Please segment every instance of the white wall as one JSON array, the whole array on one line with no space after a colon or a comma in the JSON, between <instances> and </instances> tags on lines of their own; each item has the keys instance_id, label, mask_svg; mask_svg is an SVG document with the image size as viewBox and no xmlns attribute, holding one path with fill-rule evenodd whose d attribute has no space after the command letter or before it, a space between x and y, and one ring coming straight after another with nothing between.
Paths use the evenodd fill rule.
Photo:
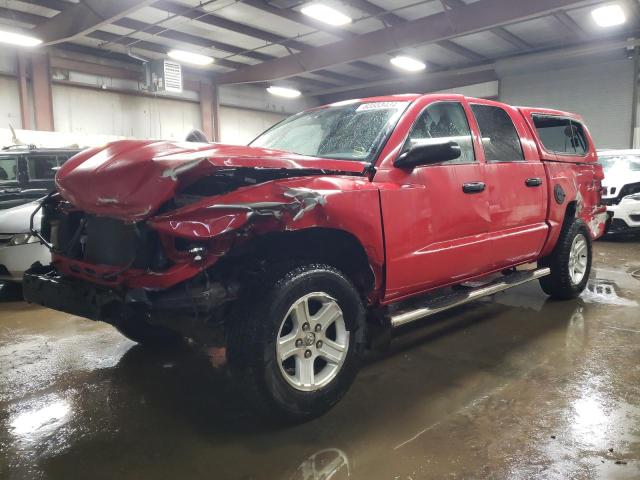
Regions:
<instances>
[{"instance_id":1,"label":"white wall","mask_svg":"<svg viewBox=\"0 0 640 480\"><path fill-rule=\"evenodd\" d=\"M15 128L21 128L21 118L19 92L17 81L13 78L0 76L0 128L7 128L10 123Z\"/></svg>"},{"instance_id":2,"label":"white wall","mask_svg":"<svg viewBox=\"0 0 640 480\"><path fill-rule=\"evenodd\" d=\"M582 65L565 68L544 69L539 67L536 71L514 75L506 75L501 78L500 91L500 99L508 104L553 108L577 113L583 116L598 148L629 148L632 108L633 72L633 60L623 59L599 63L584 61Z\"/></svg>"},{"instance_id":3,"label":"white wall","mask_svg":"<svg viewBox=\"0 0 640 480\"><path fill-rule=\"evenodd\" d=\"M53 84L52 89L54 112L54 124L57 132L76 134L78 142L83 143L88 138L128 137L139 138L175 139L182 140L192 128L201 128L200 108L197 103L173 99L139 96L107 91L100 91L67 85ZM261 111L225 106L220 107L221 130L221 140L226 143L237 144L246 144L269 127L287 117L289 113ZM17 82L15 78L0 76L0 129L5 128L10 124L18 130L21 126L20 106ZM50 135L34 139L34 133L30 131L28 141L39 144L47 140L57 144ZM69 143L68 136L60 135L64 145ZM255 103L245 100L248 105L256 105ZM303 103L295 107L307 107ZM297 111L294 107L287 110Z\"/></svg>"},{"instance_id":4,"label":"white wall","mask_svg":"<svg viewBox=\"0 0 640 480\"><path fill-rule=\"evenodd\" d=\"M221 139L221 143L244 145L248 144L252 140L258 135L276 123L287 117L288 115L228 107L220 107Z\"/></svg>"},{"instance_id":5,"label":"white wall","mask_svg":"<svg viewBox=\"0 0 640 480\"><path fill-rule=\"evenodd\" d=\"M197 103L164 98L132 95L106 91L100 91L65 85L52 85L54 119L55 131L111 135L140 138L177 139L182 140L192 128L201 128L200 108Z\"/></svg>"}]
</instances>

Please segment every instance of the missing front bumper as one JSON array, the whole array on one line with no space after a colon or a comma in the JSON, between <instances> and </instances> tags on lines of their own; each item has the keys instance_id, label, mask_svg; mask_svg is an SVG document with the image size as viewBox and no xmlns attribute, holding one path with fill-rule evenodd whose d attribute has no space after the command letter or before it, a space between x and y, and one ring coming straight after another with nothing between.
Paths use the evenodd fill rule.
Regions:
<instances>
[{"instance_id":1,"label":"missing front bumper","mask_svg":"<svg viewBox=\"0 0 640 480\"><path fill-rule=\"evenodd\" d=\"M61 275L53 267L36 264L24 274L23 291L25 301L70 314L109 323L116 326L124 322L140 320L174 330L184 336L209 344L219 343L219 327L224 321L224 309L220 307L235 299L234 288L226 287L218 282L201 281L195 279L167 290L153 292L140 289L112 289Z\"/></svg>"},{"instance_id":2,"label":"missing front bumper","mask_svg":"<svg viewBox=\"0 0 640 480\"><path fill-rule=\"evenodd\" d=\"M101 288L79 281L63 277L52 267L36 264L26 271L23 278L23 294L26 301L70 314L79 316L94 320L102 320L107 321L107 309L117 303L124 303L124 297L114 290Z\"/></svg>"}]
</instances>

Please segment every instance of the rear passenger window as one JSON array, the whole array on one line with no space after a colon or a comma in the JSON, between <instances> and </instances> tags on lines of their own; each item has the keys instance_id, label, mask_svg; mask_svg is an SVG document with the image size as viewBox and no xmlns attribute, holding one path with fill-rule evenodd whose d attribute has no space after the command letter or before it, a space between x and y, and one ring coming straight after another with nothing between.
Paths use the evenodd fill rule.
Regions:
<instances>
[{"instance_id":1,"label":"rear passenger window","mask_svg":"<svg viewBox=\"0 0 640 480\"><path fill-rule=\"evenodd\" d=\"M57 156L37 155L28 157L28 167L29 175L32 180L47 180L55 178L56 168L58 167Z\"/></svg>"},{"instance_id":2,"label":"rear passenger window","mask_svg":"<svg viewBox=\"0 0 640 480\"><path fill-rule=\"evenodd\" d=\"M534 124L541 141L546 150L559 154L585 156L588 150L588 141L583 127L580 123L566 118L550 116L541 116L533 115Z\"/></svg>"},{"instance_id":3,"label":"rear passenger window","mask_svg":"<svg viewBox=\"0 0 640 480\"><path fill-rule=\"evenodd\" d=\"M470 163L475 161L475 157L472 138L470 129L464 109L460 103L452 102L439 102L429 106L420 116L416 121L409 136L408 141L416 143L434 138L446 138L459 144L461 149L461 157L444 163L448 164L463 163Z\"/></svg>"},{"instance_id":4,"label":"rear passenger window","mask_svg":"<svg viewBox=\"0 0 640 480\"><path fill-rule=\"evenodd\" d=\"M519 136L511 119L506 111L502 108L486 105L472 105L472 110L477 120L481 135L485 156L487 161L503 162L524 161L524 156Z\"/></svg>"}]
</instances>

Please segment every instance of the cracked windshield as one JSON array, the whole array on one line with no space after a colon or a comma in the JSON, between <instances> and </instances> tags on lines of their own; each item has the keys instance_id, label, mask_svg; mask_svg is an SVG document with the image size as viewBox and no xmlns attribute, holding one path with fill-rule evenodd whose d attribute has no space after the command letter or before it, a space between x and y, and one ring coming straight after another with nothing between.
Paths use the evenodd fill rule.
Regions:
<instances>
[{"instance_id":1,"label":"cracked windshield","mask_svg":"<svg viewBox=\"0 0 640 480\"><path fill-rule=\"evenodd\" d=\"M384 140L389 128L394 126L409 102L371 102L369 103L353 103L314 110L291 117L269 130L252 142L252 146L281 150L303 155L324 158L369 161Z\"/></svg>"}]
</instances>

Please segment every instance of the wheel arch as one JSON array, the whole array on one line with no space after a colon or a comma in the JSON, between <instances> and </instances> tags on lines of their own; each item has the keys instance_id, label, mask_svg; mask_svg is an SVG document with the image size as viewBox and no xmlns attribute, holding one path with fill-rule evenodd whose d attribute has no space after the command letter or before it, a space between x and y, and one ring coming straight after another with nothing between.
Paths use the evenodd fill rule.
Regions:
<instances>
[{"instance_id":1,"label":"wheel arch","mask_svg":"<svg viewBox=\"0 0 640 480\"><path fill-rule=\"evenodd\" d=\"M377 280L365 248L355 235L345 230L323 227L312 227L298 230L271 232L257 237L251 241L250 247L260 260L279 261L302 260L323 263L333 266L343 272L354 284L364 298L368 297L375 289Z\"/></svg>"}]
</instances>

